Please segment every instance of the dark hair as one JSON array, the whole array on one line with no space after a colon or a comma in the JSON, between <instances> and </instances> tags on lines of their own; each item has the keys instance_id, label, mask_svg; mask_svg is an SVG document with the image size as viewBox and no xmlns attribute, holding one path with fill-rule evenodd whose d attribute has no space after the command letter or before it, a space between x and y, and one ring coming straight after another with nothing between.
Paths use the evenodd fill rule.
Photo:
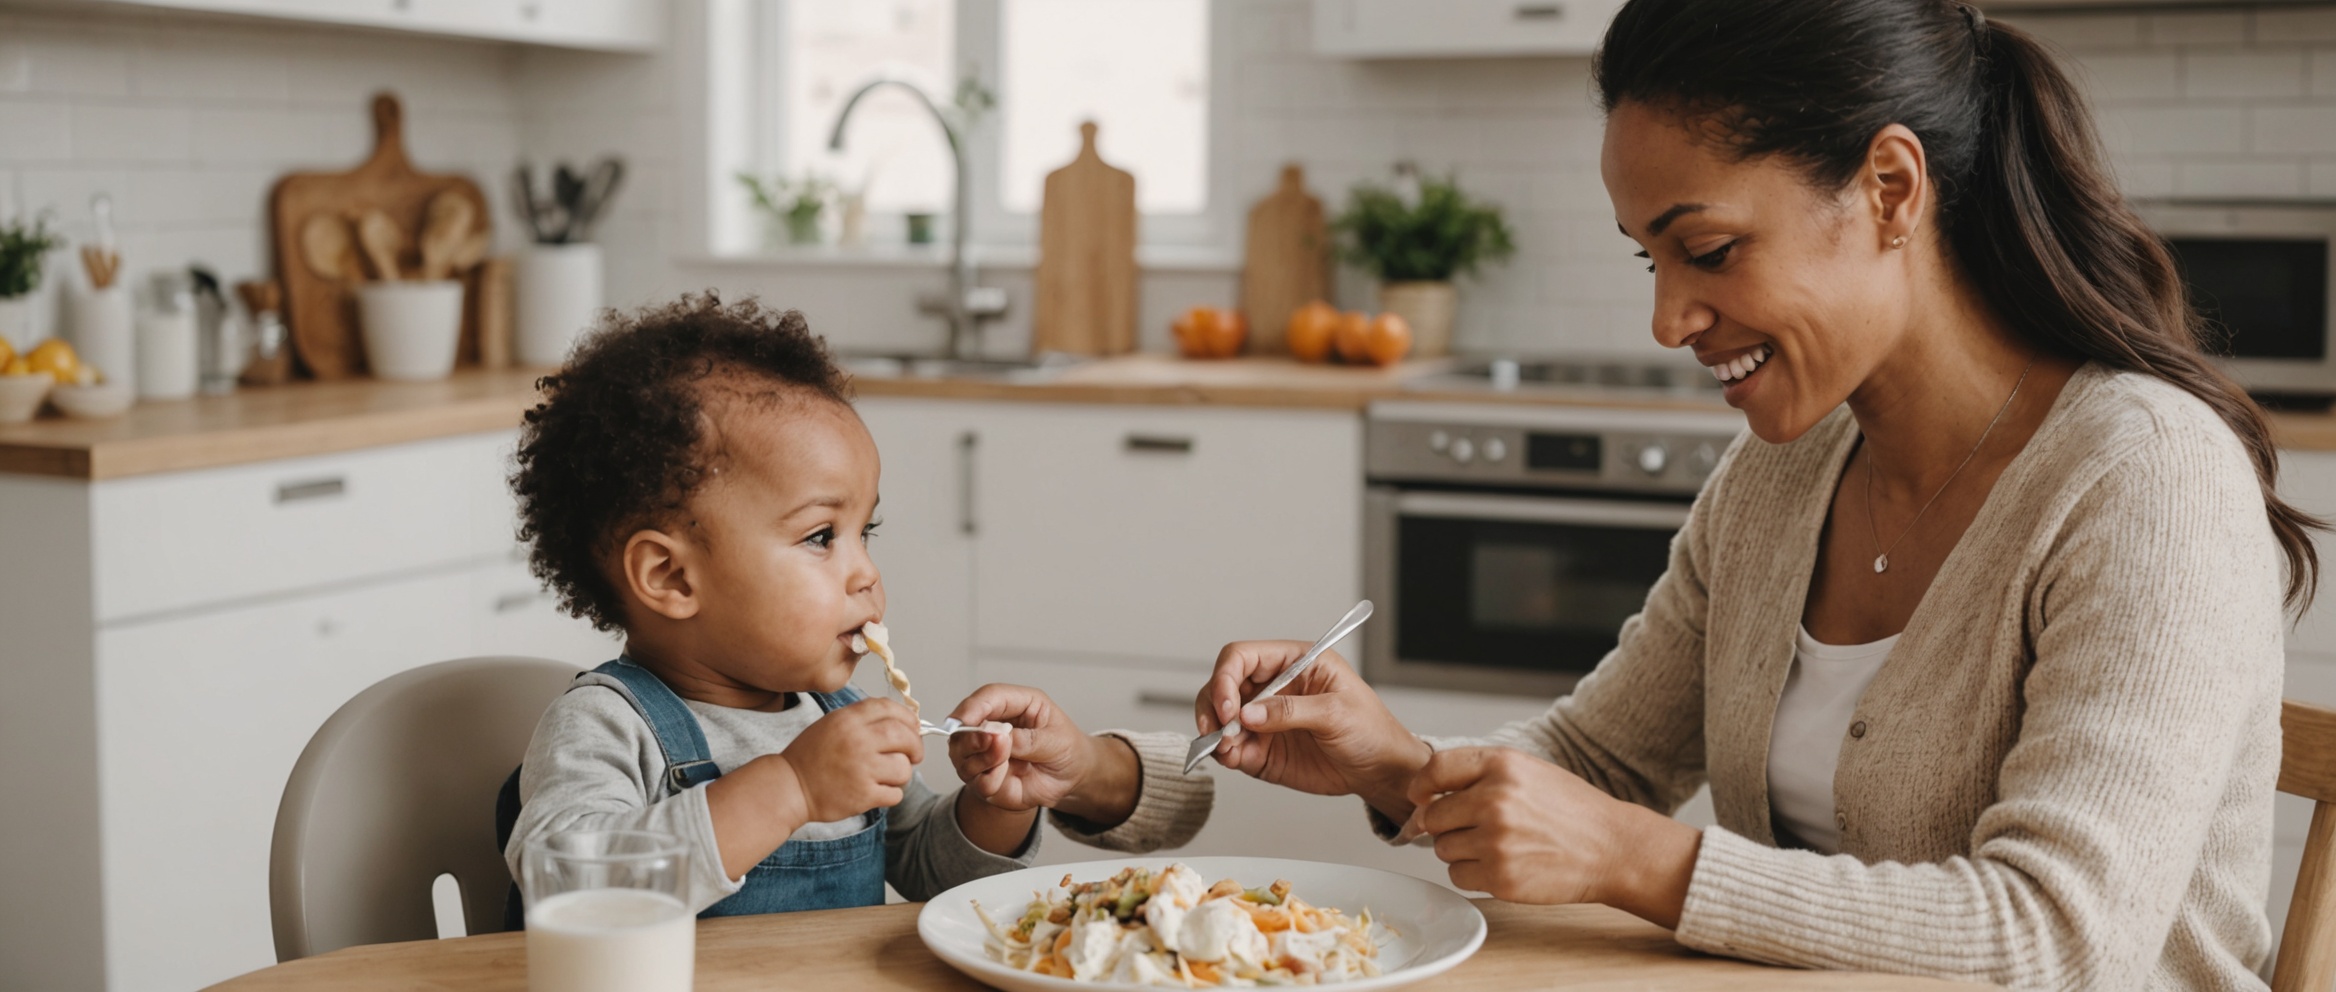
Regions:
<instances>
[{"instance_id":1,"label":"dark hair","mask_svg":"<svg viewBox=\"0 0 2336 992\"><path fill-rule=\"evenodd\" d=\"M706 436L705 384L713 378L772 387L764 396L795 394L849 404L848 382L798 311L774 312L751 298L726 305L711 291L627 315L607 311L558 372L538 381L545 398L525 415L510 484L519 506L519 539L531 544L531 571L559 595L562 608L606 631L622 628L624 603L607 568L618 541L640 527L661 524L683 508L718 456Z\"/></svg>"},{"instance_id":2,"label":"dark hair","mask_svg":"<svg viewBox=\"0 0 2336 992\"><path fill-rule=\"evenodd\" d=\"M2260 407L2206 356L2207 324L2191 304L2167 246L2130 210L2105 167L2088 107L2051 52L2022 29L1987 21L1976 8L1953 0L1627 0L1608 29L1592 69L1605 111L1631 101L1676 112L1745 159L1778 154L1797 164L1818 189L1840 190L1860 172L1873 136L1893 122L1914 131L1926 151L1944 235L1952 257L2011 328L2038 346L2168 381L2202 400L2228 424L2251 456L2272 529L2287 558L2286 604L2299 611L2316 589L2318 562L2308 531L2325 525L2282 500L2275 490L2277 450Z\"/></svg>"}]
</instances>

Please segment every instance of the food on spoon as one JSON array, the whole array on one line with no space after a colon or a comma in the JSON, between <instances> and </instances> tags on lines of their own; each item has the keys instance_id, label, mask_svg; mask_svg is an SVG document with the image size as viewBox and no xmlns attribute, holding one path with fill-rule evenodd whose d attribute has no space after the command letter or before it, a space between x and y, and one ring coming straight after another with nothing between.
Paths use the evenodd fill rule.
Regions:
<instances>
[{"instance_id":1,"label":"food on spoon","mask_svg":"<svg viewBox=\"0 0 2336 992\"><path fill-rule=\"evenodd\" d=\"M910 679L896 665L894 655L889 644L889 636L887 628L879 622L871 621L864 625L860 634L854 637L853 649L861 651L875 653L883 662L887 681L914 713L921 714L921 705L912 697Z\"/></svg>"},{"instance_id":2,"label":"food on spoon","mask_svg":"<svg viewBox=\"0 0 2336 992\"><path fill-rule=\"evenodd\" d=\"M1309 906L1284 880L1263 889L1246 889L1230 878L1208 886L1189 866L1175 864L1162 871L1128 867L1107 880L1074 884L1067 875L1055 895L1038 894L1011 925L1001 927L977 901L973 907L990 934L984 948L995 961L1018 970L1081 981L1184 987L1241 987L1330 983L1379 976L1380 930L1367 909L1353 919L1336 909Z\"/></svg>"}]
</instances>

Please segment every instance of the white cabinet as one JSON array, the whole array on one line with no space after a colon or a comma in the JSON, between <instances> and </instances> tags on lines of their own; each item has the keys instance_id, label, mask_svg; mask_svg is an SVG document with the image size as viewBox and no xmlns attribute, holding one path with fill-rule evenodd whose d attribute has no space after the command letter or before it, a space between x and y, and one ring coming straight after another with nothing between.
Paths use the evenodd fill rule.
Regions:
<instances>
[{"instance_id":1,"label":"white cabinet","mask_svg":"<svg viewBox=\"0 0 2336 992\"><path fill-rule=\"evenodd\" d=\"M976 650L1032 657L1166 660L1206 669L1226 641L1273 637L1310 639L1351 608L1360 594L1361 428L1353 413L1119 406L1002 405L982 416L974 467Z\"/></svg>"},{"instance_id":2,"label":"white cabinet","mask_svg":"<svg viewBox=\"0 0 2336 992\"><path fill-rule=\"evenodd\" d=\"M1 984L46 989L174 990L200 987L274 962L266 873L275 811L288 773L313 732L349 697L384 677L420 665L477 654L533 654L591 666L616 654L616 640L560 613L515 552L511 500L502 483L514 434L504 432L378 448L338 455L86 484L0 475L0 546L11 550L0 576L0 629L15 632L0 645L12 682L0 705L0 793L32 800L0 805Z\"/></svg>"},{"instance_id":3,"label":"white cabinet","mask_svg":"<svg viewBox=\"0 0 2336 992\"><path fill-rule=\"evenodd\" d=\"M877 444L881 461L879 527L870 551L880 570L886 598L886 619L899 660L929 718L938 721L976 686L972 670L972 536L965 527L965 499L978 403L870 398L856 405ZM956 781L939 738L928 739L924 771L928 784L945 793ZM855 676L856 685L873 696L888 693L879 664L869 663Z\"/></svg>"},{"instance_id":4,"label":"white cabinet","mask_svg":"<svg viewBox=\"0 0 2336 992\"><path fill-rule=\"evenodd\" d=\"M1323 56L1358 58L1436 58L1590 54L1598 44L1622 0L1441 0L1431 3L1418 0L1312 0L1314 51Z\"/></svg>"},{"instance_id":5,"label":"white cabinet","mask_svg":"<svg viewBox=\"0 0 2336 992\"><path fill-rule=\"evenodd\" d=\"M662 44L666 0L104 0L122 5L230 14L609 51L648 51Z\"/></svg>"}]
</instances>

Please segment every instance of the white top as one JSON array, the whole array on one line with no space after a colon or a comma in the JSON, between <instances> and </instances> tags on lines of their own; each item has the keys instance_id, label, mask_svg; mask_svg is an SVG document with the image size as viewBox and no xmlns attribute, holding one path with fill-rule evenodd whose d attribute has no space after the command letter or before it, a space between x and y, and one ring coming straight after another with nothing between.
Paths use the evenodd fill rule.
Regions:
<instances>
[{"instance_id":1,"label":"white top","mask_svg":"<svg viewBox=\"0 0 2336 992\"><path fill-rule=\"evenodd\" d=\"M1839 756L1863 694L1898 639L1898 635L1861 645L1830 645L1816 641L1804 627L1797 628L1796 656L1774 716L1768 763L1770 803L1775 822L1813 850L1828 854L1838 853L1840 840L1834 797L1834 781Z\"/></svg>"}]
</instances>

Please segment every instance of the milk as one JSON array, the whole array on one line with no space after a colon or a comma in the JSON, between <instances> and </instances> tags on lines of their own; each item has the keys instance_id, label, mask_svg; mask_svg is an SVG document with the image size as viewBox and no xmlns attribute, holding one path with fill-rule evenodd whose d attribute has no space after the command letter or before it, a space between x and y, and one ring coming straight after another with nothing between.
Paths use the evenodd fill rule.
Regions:
<instances>
[{"instance_id":1,"label":"milk","mask_svg":"<svg viewBox=\"0 0 2336 992\"><path fill-rule=\"evenodd\" d=\"M526 922L528 977L530 992L689 992L693 983L695 920L682 902L664 893L628 888L596 888L557 894L529 907Z\"/></svg>"}]
</instances>

